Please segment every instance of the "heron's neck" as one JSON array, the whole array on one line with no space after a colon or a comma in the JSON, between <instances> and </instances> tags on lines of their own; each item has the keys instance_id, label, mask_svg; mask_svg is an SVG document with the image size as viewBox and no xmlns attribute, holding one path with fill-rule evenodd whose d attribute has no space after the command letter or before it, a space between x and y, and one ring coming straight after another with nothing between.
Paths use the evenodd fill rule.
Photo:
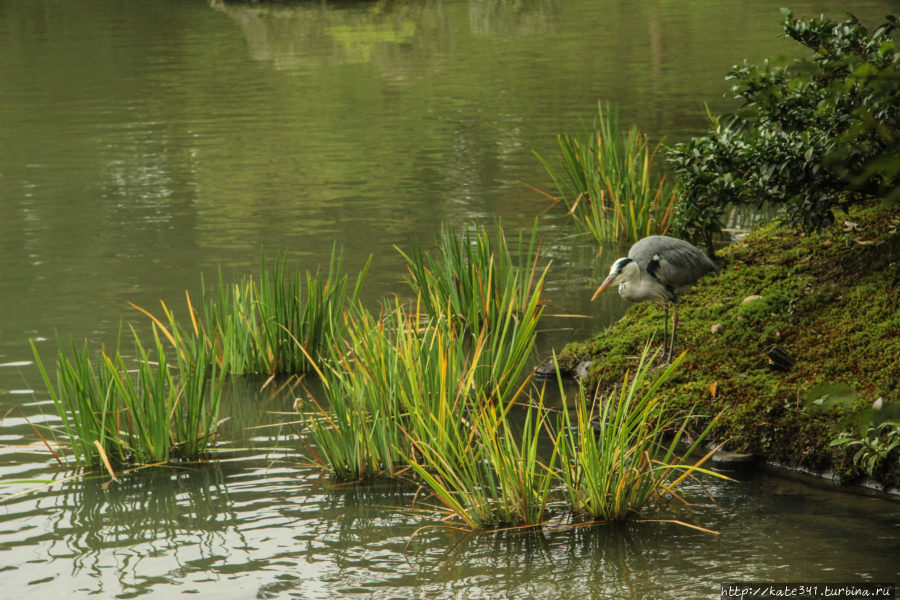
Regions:
<instances>
[{"instance_id":1,"label":"heron's neck","mask_svg":"<svg viewBox=\"0 0 900 600\"><path fill-rule=\"evenodd\" d=\"M634 282L638 281L642 275L639 266L634 262L628 262L622 269L618 277L620 284L620 288Z\"/></svg>"},{"instance_id":2,"label":"heron's neck","mask_svg":"<svg viewBox=\"0 0 900 600\"><path fill-rule=\"evenodd\" d=\"M618 276L619 287L618 290L621 296L629 300L633 300L640 280L640 269L633 261L624 266Z\"/></svg>"},{"instance_id":3,"label":"heron's neck","mask_svg":"<svg viewBox=\"0 0 900 600\"><path fill-rule=\"evenodd\" d=\"M622 269L620 276L619 294L627 300L634 302L639 302L649 300L654 300L660 302L665 302L671 299L665 288L656 280L651 276L641 272L640 268L634 263L630 263Z\"/></svg>"}]
</instances>

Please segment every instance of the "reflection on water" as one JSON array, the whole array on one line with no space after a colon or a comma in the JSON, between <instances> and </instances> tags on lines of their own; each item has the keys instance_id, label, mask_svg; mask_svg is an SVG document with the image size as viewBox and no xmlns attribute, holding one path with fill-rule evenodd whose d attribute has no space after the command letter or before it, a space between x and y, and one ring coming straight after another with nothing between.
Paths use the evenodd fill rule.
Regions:
<instances>
[{"instance_id":1,"label":"reflection on water","mask_svg":"<svg viewBox=\"0 0 900 600\"><path fill-rule=\"evenodd\" d=\"M469 18L472 34L495 36L519 36L544 35L553 31L558 22L561 0L524 0L520 1L470 0L469 5Z\"/></svg>"},{"instance_id":2,"label":"reflection on water","mask_svg":"<svg viewBox=\"0 0 900 600\"><path fill-rule=\"evenodd\" d=\"M58 559L67 556L73 560L73 576L82 573L98 578L108 567L107 561L111 555L115 557L120 585L142 589L143 572L142 561L164 556L174 561L169 570L186 570L186 564L210 563L231 553L232 536L242 537L236 527L237 513L224 485L221 467L213 464L174 468L153 468L126 476L120 483L104 488L95 481L67 485L56 497L58 519L53 528L54 534L62 537L63 542L50 547L48 553Z\"/></svg>"},{"instance_id":3,"label":"reflection on water","mask_svg":"<svg viewBox=\"0 0 900 600\"><path fill-rule=\"evenodd\" d=\"M415 75L422 63L445 57L453 50L454 37L450 18L442 0L411 2L405 0L382 0L378 2L266 4L246 3L211 0L210 7L226 14L239 24L254 59L267 62L279 69L301 70L323 65L342 65L362 63L375 63L383 75L395 80L405 80ZM545 35L553 31L559 18L560 0L531 0L512 2L489 0L472 0L467 4L470 34L484 36L524 36Z\"/></svg>"},{"instance_id":4,"label":"reflection on water","mask_svg":"<svg viewBox=\"0 0 900 600\"><path fill-rule=\"evenodd\" d=\"M329 65L364 63L375 63L381 66L383 74L400 79L405 78L403 63L412 68L421 61L423 52L431 55L448 49L450 41L447 19L440 0L421 2L385 1L374 3L353 3L246 4L212 0L209 6L226 14L239 24L254 59L271 63L275 68L294 70ZM403 61L402 54L415 49L416 59Z\"/></svg>"},{"instance_id":5,"label":"reflection on water","mask_svg":"<svg viewBox=\"0 0 900 600\"><path fill-rule=\"evenodd\" d=\"M213 593L228 598L252 597L479 598L715 598L719 582L728 579L763 579L777 581L867 581L897 578L896 548L900 538L900 505L894 500L830 492L805 483L758 474L741 475L739 483L711 482L706 490L690 485L684 497L694 503L690 510L675 502L659 516L697 523L721 532L716 537L663 521L571 528L562 523L541 531L505 531L474 535L446 529L423 509L429 501L411 484L388 482L365 485L336 483L288 452L276 457L243 452L218 462L146 469L122 475L119 484L94 477L74 480L44 492L3 504L0 532L0 560L8 566L3 582L21 590L30 582L48 595L65 590L127 597L144 593Z\"/></svg>"}]
</instances>

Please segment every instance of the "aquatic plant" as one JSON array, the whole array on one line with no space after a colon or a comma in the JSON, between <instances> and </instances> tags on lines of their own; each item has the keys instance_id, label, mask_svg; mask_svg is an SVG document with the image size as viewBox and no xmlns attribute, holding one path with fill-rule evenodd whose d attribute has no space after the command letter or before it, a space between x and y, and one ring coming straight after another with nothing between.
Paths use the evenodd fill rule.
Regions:
<instances>
[{"instance_id":1,"label":"aquatic plant","mask_svg":"<svg viewBox=\"0 0 900 600\"><path fill-rule=\"evenodd\" d=\"M347 333L344 341L332 347L331 358L323 363L320 373L327 402L321 403L308 393L306 402L299 403L299 411L316 447L307 444L307 448L316 461L339 479L364 479L394 474L405 465L400 448L405 437L402 430L403 417L399 392L401 379L425 357L411 351L410 344L418 340L416 330L418 323L408 317L398 304L379 318L360 307L346 314ZM406 345L400 342L405 338L410 340Z\"/></svg>"},{"instance_id":2,"label":"aquatic plant","mask_svg":"<svg viewBox=\"0 0 900 600\"><path fill-rule=\"evenodd\" d=\"M218 362L229 365L229 371L234 374L254 373L260 369L255 349L259 346L262 335L256 303L256 285L252 278L243 278L237 283L226 282L220 269L217 285L208 288L205 280L201 278L201 303L196 317L199 334L215 352ZM187 298L192 314L194 310L188 293Z\"/></svg>"},{"instance_id":3,"label":"aquatic plant","mask_svg":"<svg viewBox=\"0 0 900 600\"><path fill-rule=\"evenodd\" d=\"M665 176L654 174L654 163L661 143L651 148L647 135L632 126L626 134L620 130L617 113L598 102L598 114L592 130L585 130L583 141L567 134L559 134L558 141L561 153L561 165L555 167L537 153L535 154L555 183L559 196L565 203L570 214L582 230L588 232L598 241L634 241L652 234L666 234L672 223L675 193L665 182Z\"/></svg>"},{"instance_id":4,"label":"aquatic plant","mask_svg":"<svg viewBox=\"0 0 900 600\"><path fill-rule=\"evenodd\" d=\"M254 352L258 372L302 374L312 369L310 359L326 353L329 346L342 338L343 312L358 299L368 269L369 261L357 276L354 286L348 291L348 277L343 272L342 252L334 247L327 271L306 272L302 277L298 270L288 268L286 255L281 257L270 271L261 266L260 281L256 289L256 299L261 333Z\"/></svg>"},{"instance_id":5,"label":"aquatic plant","mask_svg":"<svg viewBox=\"0 0 900 600\"><path fill-rule=\"evenodd\" d=\"M491 327L498 323L510 304L517 310L524 310L534 295L540 293L546 268L541 272L538 267L541 252L536 222L530 233L520 232L515 256L511 253L502 225L496 225L496 241L492 241L492 237L483 226L460 235L446 223L435 240L436 248L429 253L416 243L408 254L396 248L407 261L409 273L407 280L415 296L421 299L425 312L435 317L449 315L474 331L483 326Z\"/></svg>"},{"instance_id":6,"label":"aquatic plant","mask_svg":"<svg viewBox=\"0 0 900 600\"><path fill-rule=\"evenodd\" d=\"M536 293L520 313L510 301L492 333L483 328L476 337L447 313L439 318L425 316L420 305L408 313L397 298L385 306L379 319L362 309L348 313L345 341L321 367L327 402L321 403L311 397L301 404L301 414L310 434L307 448L313 458L339 479L369 479L380 476L417 475L417 480L431 491L442 507L472 530L505 525L537 524L542 521L553 479L552 469L539 462L538 441L547 416L542 406L526 408L523 427L514 427L507 416L531 379L519 380L532 350L541 307Z\"/></svg>"},{"instance_id":7,"label":"aquatic plant","mask_svg":"<svg viewBox=\"0 0 900 600\"><path fill-rule=\"evenodd\" d=\"M310 447L316 459L340 478L367 478L396 472L403 460L402 447L417 439L429 439L431 444L450 451L465 441L446 428L445 419L458 420L471 396L489 396L500 401L513 395L532 352L541 311L540 295L546 271L535 273L538 253L534 228L524 250L531 261L531 271L526 273L514 266L503 232L499 229L496 249L483 227L474 239L460 237L445 227L437 259L416 248L409 260L413 288L419 292L414 310L408 313L397 298L385 305L378 319L359 307L346 312L344 341L331 344L331 352L321 367L328 410L313 400L314 409L304 411L305 421L319 450Z\"/></svg>"},{"instance_id":8,"label":"aquatic plant","mask_svg":"<svg viewBox=\"0 0 900 600\"><path fill-rule=\"evenodd\" d=\"M208 346L179 329L172 321L168 330L153 323L153 345L147 350L133 328L134 360L126 359L118 347L111 355L102 349L98 359L94 359L86 343L81 349L71 343L71 357L67 356L60 342L57 357L56 385L51 379L32 341L32 347L36 362L62 422L61 435L69 441L75 465L167 461L173 458L195 458L204 453L213 442L217 427L224 372L215 362ZM161 333L173 339L178 351L166 350Z\"/></svg>"},{"instance_id":9,"label":"aquatic plant","mask_svg":"<svg viewBox=\"0 0 900 600\"><path fill-rule=\"evenodd\" d=\"M854 436L851 432L843 432L831 442L831 446L845 447L849 449L855 447L859 447L852 459L854 464L864 469L871 478L882 465L887 463L892 453L897 454L897 450L900 449L900 420L886 420L877 425L869 425L863 435Z\"/></svg>"},{"instance_id":10,"label":"aquatic plant","mask_svg":"<svg viewBox=\"0 0 900 600\"><path fill-rule=\"evenodd\" d=\"M335 247L332 252L327 271L304 272L288 266L287 255L281 255L270 269L266 267L264 254L261 253L259 281L247 276L235 284L226 283L220 271L217 285L208 288L203 282L203 301L198 312L189 306L196 330L214 350L220 364L228 364L231 373L303 374L312 370L311 358L327 355L329 347L343 336L343 312L357 301L369 266L368 261L358 275L352 288L348 288L348 276L344 274L342 252ZM147 311L136 307L156 321L155 317Z\"/></svg>"},{"instance_id":11,"label":"aquatic plant","mask_svg":"<svg viewBox=\"0 0 900 600\"><path fill-rule=\"evenodd\" d=\"M536 294L521 314L510 303L494 334L484 330L475 338L448 315L435 319L422 313L421 304L408 312L397 298L386 304L378 318L359 307L347 313L345 339L332 347L330 358L322 362L321 373L327 402L321 403L310 397L300 409L316 447L308 447L316 460L340 479L366 479L381 475L393 475L407 464L404 449L416 440L425 439L442 453L451 452L468 442L469 436L453 428L468 409L470 398L487 395L504 400L515 394L534 345L536 326L541 310Z\"/></svg>"},{"instance_id":12,"label":"aquatic plant","mask_svg":"<svg viewBox=\"0 0 900 600\"><path fill-rule=\"evenodd\" d=\"M327 402L324 406L311 396L301 407L301 414L316 445L307 447L315 459L340 479L362 479L395 474L407 464L404 452L410 438L429 437L434 445L444 451L463 442L450 427L458 421L464 407L463 403L472 388L475 371L467 349L456 329L442 326L433 321L424 321L418 311L409 315L397 300L387 305L378 319L362 308L348 315L347 335L343 345L335 346L331 359L324 362L321 372Z\"/></svg>"},{"instance_id":13,"label":"aquatic plant","mask_svg":"<svg viewBox=\"0 0 900 600\"><path fill-rule=\"evenodd\" d=\"M700 445L713 426L715 418L687 449L679 449L690 415L680 419L668 413L659 395L660 386L670 378L684 354L659 374L652 376L650 371L654 356L650 357L648 344L644 349L634 376L630 381L626 373L619 392L608 396L590 395L580 385L575 400L574 411L565 403L557 428L555 440L560 454L560 479L564 487L569 507L577 513L595 520L614 521L640 516L650 502L668 494L678 498L677 487L685 478L697 473L724 477L701 466L712 452L692 464L687 459Z\"/></svg>"},{"instance_id":14,"label":"aquatic plant","mask_svg":"<svg viewBox=\"0 0 900 600\"><path fill-rule=\"evenodd\" d=\"M515 386L519 385L522 374L532 354L537 333L537 326L543 311L541 293L546 269L536 281L530 297L523 299L518 296L520 292L513 283L498 296L491 327L484 323L468 336L472 346L478 350L474 354L474 386L488 395L497 398L510 398L515 392Z\"/></svg>"},{"instance_id":15,"label":"aquatic plant","mask_svg":"<svg viewBox=\"0 0 900 600\"><path fill-rule=\"evenodd\" d=\"M444 414L439 426L433 426L434 433L450 438L452 443L436 445L430 435L411 437L413 451L408 456L409 463L449 515L457 518L467 529L478 530L503 526L533 526L543 524L552 487L555 481L553 468L557 455L556 446L552 449L548 460L539 453L540 442L547 417L542 398L537 407L527 402L521 429L513 426L509 414L518 398L518 394L503 404L486 397L465 398L463 410L456 415ZM419 427L418 433L427 432L427 427Z\"/></svg>"}]
</instances>

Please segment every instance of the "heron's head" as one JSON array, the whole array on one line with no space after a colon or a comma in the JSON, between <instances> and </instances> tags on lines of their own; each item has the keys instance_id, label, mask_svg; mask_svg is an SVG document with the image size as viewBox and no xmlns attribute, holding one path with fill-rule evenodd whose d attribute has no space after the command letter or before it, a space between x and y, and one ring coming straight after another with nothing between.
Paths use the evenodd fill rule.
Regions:
<instances>
[{"instance_id":1,"label":"heron's head","mask_svg":"<svg viewBox=\"0 0 900 600\"><path fill-rule=\"evenodd\" d=\"M633 276L633 271L637 266L631 258L624 257L616 260L611 266L609 274L599 287L595 292L591 299L593 301L611 285L614 283L620 283L627 280Z\"/></svg>"}]
</instances>

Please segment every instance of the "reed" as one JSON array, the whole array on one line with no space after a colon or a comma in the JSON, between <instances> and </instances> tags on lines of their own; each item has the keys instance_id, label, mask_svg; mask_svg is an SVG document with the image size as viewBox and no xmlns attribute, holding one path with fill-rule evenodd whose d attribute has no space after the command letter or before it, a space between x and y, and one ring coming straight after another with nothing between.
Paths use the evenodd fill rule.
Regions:
<instances>
[{"instance_id":1,"label":"reed","mask_svg":"<svg viewBox=\"0 0 900 600\"><path fill-rule=\"evenodd\" d=\"M667 185L663 175L654 175L653 169L661 143L651 148L647 135L632 127L625 134L620 129L617 113L598 103L598 114L592 130L586 131L584 142L567 134L558 135L558 140L561 153L561 164L556 168L536 152L537 157L553 180L558 192L578 226L599 241L635 241L648 235L667 233L672 224L675 190Z\"/></svg>"},{"instance_id":2,"label":"reed","mask_svg":"<svg viewBox=\"0 0 900 600\"><path fill-rule=\"evenodd\" d=\"M357 276L352 289L343 268L342 252L334 247L327 270L305 271L290 267L286 255L279 256L271 268L266 268L265 257L261 252L259 281L247 276L234 285L225 282L220 272L217 286L208 288L203 284L203 299L199 316L199 329L207 344L214 348L220 364L229 364L232 373L302 374L312 370L311 359L327 355L332 344L341 339L343 332L343 313L358 300L371 259Z\"/></svg>"},{"instance_id":3,"label":"reed","mask_svg":"<svg viewBox=\"0 0 900 600\"><path fill-rule=\"evenodd\" d=\"M344 342L335 346L328 360L321 361L326 403L309 398L300 409L309 432L308 449L315 459L339 479L368 479L380 476L399 476L411 469L445 507L472 528L539 522L550 488L551 470L537 466L536 439L546 416L529 413L525 419L526 436L520 443L505 416L527 385L521 379L532 353L542 307L540 295L547 270L538 271L540 250L535 228L519 237L516 254L512 253L502 228L498 226L495 239L483 228L461 235L444 226L432 254L417 246L408 254L402 252L410 270L409 282L418 297L414 309L406 310L397 298L385 305L378 319L360 308L347 312Z\"/></svg>"},{"instance_id":4,"label":"reed","mask_svg":"<svg viewBox=\"0 0 900 600\"><path fill-rule=\"evenodd\" d=\"M508 526L512 527L540 525L544 520L553 481L553 468L558 452L554 446L548 465L540 461L539 442L546 419L542 401L538 406L526 405L524 422L520 432L515 431L508 415L516 399L512 398L505 405L483 397L468 397L462 411L432 426L433 431L453 440L450 444L437 445L431 435L410 436L413 450L408 457L410 464L447 513L469 529L478 530ZM428 432L426 428L419 428L418 433Z\"/></svg>"},{"instance_id":5,"label":"reed","mask_svg":"<svg viewBox=\"0 0 900 600\"><path fill-rule=\"evenodd\" d=\"M68 439L76 465L81 466L101 463L143 463L165 461L175 458L195 458L203 454L213 442L217 426L224 372L216 365L206 345L180 331L173 322L170 329L161 331L178 342L175 362L171 361L157 324L153 324L153 344L148 350L132 328L134 359L126 359L118 347L112 355L102 349L98 359L93 359L86 344L80 349L72 343L70 358L59 343L55 386L32 341L35 359L62 422L62 436Z\"/></svg>"},{"instance_id":6,"label":"reed","mask_svg":"<svg viewBox=\"0 0 900 600\"><path fill-rule=\"evenodd\" d=\"M649 382L652 359L646 346L634 376L630 383L626 376L619 394L604 398L595 395L590 398L583 388L579 388L573 412L566 403L557 427L555 442L559 449L561 467L559 473L569 507L576 513L594 520L615 521L636 517L651 503L669 494L678 499L677 486L686 478L699 473L725 478L720 475L701 466L712 453L691 464L687 459L700 445L714 424L715 418L687 449L679 447L691 417L678 418L669 414L658 394L660 387L681 361L683 355Z\"/></svg>"},{"instance_id":7,"label":"reed","mask_svg":"<svg viewBox=\"0 0 900 600\"><path fill-rule=\"evenodd\" d=\"M358 299L368 269L369 261L358 275L352 290L348 288L348 277L344 274L342 253L334 246L327 271L306 272L301 276L298 270L288 268L286 256L281 257L270 271L262 267L256 297L261 333L255 352L258 370L264 372L298 374L313 370L310 358L327 355L327 349L343 336L343 312Z\"/></svg>"},{"instance_id":8,"label":"reed","mask_svg":"<svg viewBox=\"0 0 900 600\"><path fill-rule=\"evenodd\" d=\"M415 296L419 297L427 313L438 318L448 315L473 330L485 325L491 327L497 323L511 302L516 310L523 310L542 287L544 273L538 267L541 251L537 236L537 224L533 226L531 232L520 234L515 255L511 252L502 225L496 227L496 242L483 226L460 235L447 225L443 226L439 237L435 239L436 247L432 253L415 244L409 254L397 249L407 262L409 273L408 282Z\"/></svg>"},{"instance_id":9,"label":"reed","mask_svg":"<svg viewBox=\"0 0 900 600\"><path fill-rule=\"evenodd\" d=\"M530 297L524 300L518 296L519 292L513 284L499 295L497 309L493 318L492 327L483 322L470 336L473 347L479 350L474 355L474 385L486 395L498 398L508 398L515 393L515 386L519 385L523 372L531 359L537 332L537 326L543 311L540 295L546 270L537 279Z\"/></svg>"},{"instance_id":10,"label":"reed","mask_svg":"<svg viewBox=\"0 0 900 600\"><path fill-rule=\"evenodd\" d=\"M404 453L410 438L429 437L434 445L444 452L462 443L447 424L458 420L463 410L466 396L473 392L475 370L469 342L453 327L430 320L418 311L408 313L397 299L384 306L378 319L361 308L347 315L347 333L343 345L335 346L330 360L323 362L322 373L326 403L321 403L310 397L301 412L316 447L308 446L315 459L340 479L368 479L380 476L393 476L408 466Z\"/></svg>"},{"instance_id":11,"label":"reed","mask_svg":"<svg viewBox=\"0 0 900 600\"><path fill-rule=\"evenodd\" d=\"M201 279L201 294L202 300L197 318L198 322L198 333L214 351L217 361L221 365L228 364L230 373L237 374L253 373L259 369L259 362L256 357L255 349L259 346L262 335L256 304L256 285L252 278L243 278L237 283L226 282L220 269L217 285L208 288L205 280Z\"/></svg>"},{"instance_id":12,"label":"reed","mask_svg":"<svg viewBox=\"0 0 900 600\"><path fill-rule=\"evenodd\" d=\"M364 480L382 476L394 476L405 464L400 449L404 439L402 429L404 418L400 405L399 394L400 382L407 368L415 368L416 357L398 341L418 325L397 306L379 318L359 307L346 315L347 335L341 344L333 346L330 360L324 361L320 372L327 402L323 404L308 394L307 402L301 405L300 412L316 447L306 446L316 461L340 480Z\"/></svg>"},{"instance_id":13,"label":"reed","mask_svg":"<svg viewBox=\"0 0 900 600\"><path fill-rule=\"evenodd\" d=\"M411 469L445 509L471 529L539 523L546 508L553 472L539 461L538 439L547 419L543 407L527 407L521 431L506 418L528 382L518 381L532 350L540 306L536 294L520 314L510 301L494 335L483 329L476 338L447 313L438 318L423 315L421 305L408 312L397 299L386 305L379 319L360 309L349 315L345 341L321 367L327 403L308 398L301 410L310 438L307 446L314 459L339 479L369 479L381 476L398 477Z\"/></svg>"}]
</instances>

